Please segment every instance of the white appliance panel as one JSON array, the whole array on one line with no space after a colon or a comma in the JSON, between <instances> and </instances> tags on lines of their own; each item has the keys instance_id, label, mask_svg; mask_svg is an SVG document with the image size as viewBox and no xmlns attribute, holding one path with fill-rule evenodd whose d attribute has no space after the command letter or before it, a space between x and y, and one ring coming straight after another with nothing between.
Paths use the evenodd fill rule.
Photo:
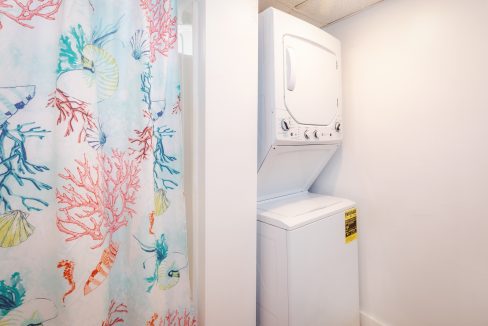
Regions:
<instances>
[{"instance_id":1,"label":"white appliance panel","mask_svg":"<svg viewBox=\"0 0 488 326\"><path fill-rule=\"evenodd\" d=\"M288 260L289 272L288 276L289 306L289 326L320 326L324 325L337 326L359 326L358 267L358 251L357 240L346 244L345 239L345 223L344 211L338 213L287 233Z\"/></svg>"},{"instance_id":2,"label":"white appliance panel","mask_svg":"<svg viewBox=\"0 0 488 326\"><path fill-rule=\"evenodd\" d=\"M335 152L338 146L336 145L310 145L308 146L275 146L270 149L262 165L258 171L257 181L258 185L257 194L258 201L277 197L295 193L307 191L320 173L325 165Z\"/></svg>"},{"instance_id":3,"label":"white appliance panel","mask_svg":"<svg viewBox=\"0 0 488 326\"><path fill-rule=\"evenodd\" d=\"M328 126L334 122L337 116L339 103L338 66L338 61L337 54L333 50L323 46L310 40L292 35L284 35L283 40L284 60L285 64L284 83L285 104L288 111L294 120L300 124Z\"/></svg>"},{"instance_id":4,"label":"white appliance panel","mask_svg":"<svg viewBox=\"0 0 488 326\"><path fill-rule=\"evenodd\" d=\"M257 222L257 245L259 249L257 252L257 315L258 325L268 326L288 325L288 278L286 240L286 232L279 228L261 222Z\"/></svg>"}]
</instances>

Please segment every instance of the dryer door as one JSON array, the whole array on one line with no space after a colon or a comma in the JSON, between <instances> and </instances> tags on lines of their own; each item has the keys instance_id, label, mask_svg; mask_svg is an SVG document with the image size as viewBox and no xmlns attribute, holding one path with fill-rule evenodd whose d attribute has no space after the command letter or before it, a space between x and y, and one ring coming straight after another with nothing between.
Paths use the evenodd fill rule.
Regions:
<instances>
[{"instance_id":1,"label":"dryer door","mask_svg":"<svg viewBox=\"0 0 488 326\"><path fill-rule=\"evenodd\" d=\"M340 95L340 74L339 74L337 53L317 43L298 37L290 35L283 36L284 62L284 84L285 104L288 111L295 120L301 124L318 125L328 125L334 122L337 115Z\"/></svg>"}]
</instances>

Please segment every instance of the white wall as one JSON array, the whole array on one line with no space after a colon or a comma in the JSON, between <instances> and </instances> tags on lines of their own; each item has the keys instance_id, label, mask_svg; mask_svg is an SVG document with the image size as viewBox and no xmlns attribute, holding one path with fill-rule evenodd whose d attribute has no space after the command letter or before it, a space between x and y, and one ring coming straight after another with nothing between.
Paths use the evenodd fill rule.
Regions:
<instances>
[{"instance_id":1,"label":"white wall","mask_svg":"<svg viewBox=\"0 0 488 326\"><path fill-rule=\"evenodd\" d=\"M200 151L196 156L199 199L196 205L198 236L198 300L199 326L251 326L256 324L256 284L256 175L257 97L258 41L257 0L203 0L196 2L198 10L196 27L199 39L199 46L197 76L198 80L197 109L198 121L194 126L197 130L196 146Z\"/></svg>"},{"instance_id":2,"label":"white wall","mask_svg":"<svg viewBox=\"0 0 488 326\"><path fill-rule=\"evenodd\" d=\"M313 190L350 198L357 201L360 215L360 273L362 310L386 325L403 326L480 326L488 323L488 180L488 0L387 0L361 13L330 26L326 30L340 39L343 47L344 142L342 151L336 156L316 183Z\"/></svg>"}]
</instances>

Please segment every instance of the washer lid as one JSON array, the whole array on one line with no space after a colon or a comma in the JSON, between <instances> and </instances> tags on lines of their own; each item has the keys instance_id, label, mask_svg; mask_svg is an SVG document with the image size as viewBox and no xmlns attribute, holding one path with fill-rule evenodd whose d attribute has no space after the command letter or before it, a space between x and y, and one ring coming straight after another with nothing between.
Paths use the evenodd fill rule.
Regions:
<instances>
[{"instance_id":1,"label":"washer lid","mask_svg":"<svg viewBox=\"0 0 488 326\"><path fill-rule=\"evenodd\" d=\"M258 213L258 220L287 230L292 230L314 222L332 215L344 210L355 205L352 201L345 199L306 192L297 194L281 197L275 199L259 202L257 207Z\"/></svg>"}]
</instances>

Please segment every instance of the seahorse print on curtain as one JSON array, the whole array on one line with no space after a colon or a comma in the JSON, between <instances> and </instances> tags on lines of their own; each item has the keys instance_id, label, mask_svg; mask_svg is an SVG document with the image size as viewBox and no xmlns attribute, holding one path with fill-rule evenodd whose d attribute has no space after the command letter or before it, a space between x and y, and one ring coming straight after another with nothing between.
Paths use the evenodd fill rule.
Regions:
<instances>
[{"instance_id":1,"label":"seahorse print on curtain","mask_svg":"<svg viewBox=\"0 0 488 326\"><path fill-rule=\"evenodd\" d=\"M186 237L186 221L183 188L181 93L180 89L176 0L0 0L0 325L175 325L196 326L197 321L192 307Z\"/></svg>"}]
</instances>

